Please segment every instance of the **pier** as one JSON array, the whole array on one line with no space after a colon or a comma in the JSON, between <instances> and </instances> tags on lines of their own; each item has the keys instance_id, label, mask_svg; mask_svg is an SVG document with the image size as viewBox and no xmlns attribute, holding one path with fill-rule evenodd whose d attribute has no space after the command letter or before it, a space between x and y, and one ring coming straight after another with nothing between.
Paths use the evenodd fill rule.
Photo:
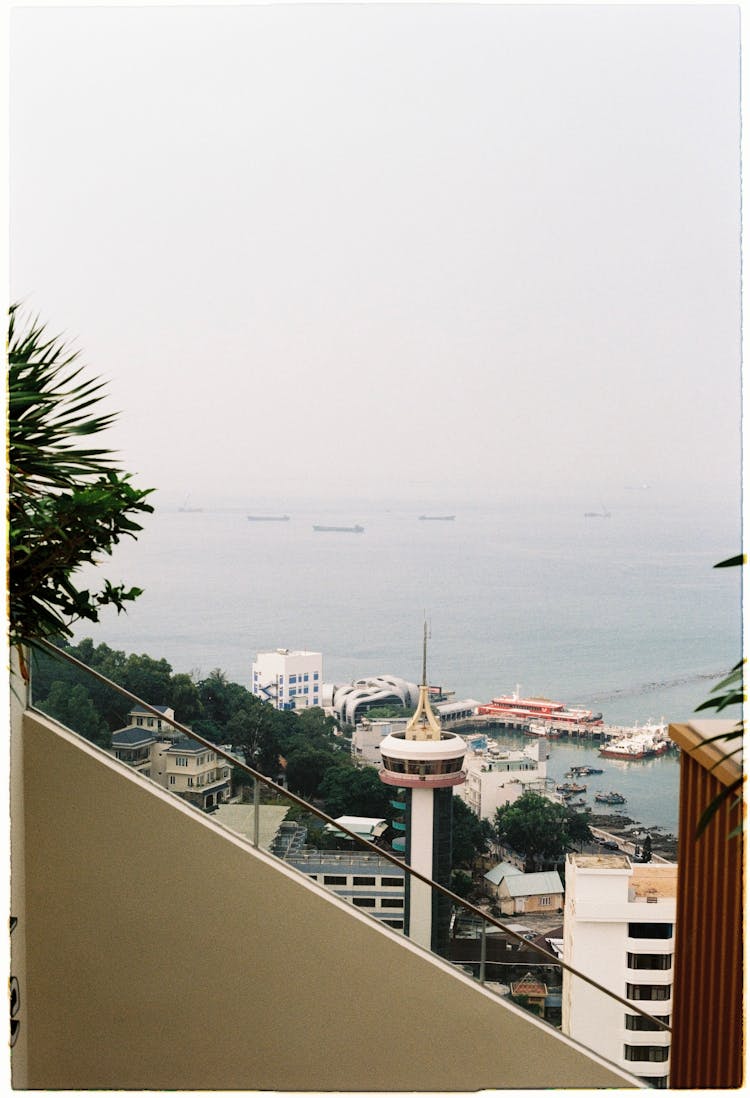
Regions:
<instances>
[{"instance_id":1,"label":"pier","mask_svg":"<svg viewBox=\"0 0 750 1098\"><path fill-rule=\"evenodd\" d=\"M475 715L451 726L470 731L480 729L494 729L515 731L529 734L529 728L532 723L536 725L543 723L551 732L554 737L565 736L572 738L581 738L597 740L617 735L622 735L622 731L606 728L602 723L587 722L575 723L551 718L541 721L537 718L522 720L517 717L500 717L496 715Z\"/></svg>"}]
</instances>

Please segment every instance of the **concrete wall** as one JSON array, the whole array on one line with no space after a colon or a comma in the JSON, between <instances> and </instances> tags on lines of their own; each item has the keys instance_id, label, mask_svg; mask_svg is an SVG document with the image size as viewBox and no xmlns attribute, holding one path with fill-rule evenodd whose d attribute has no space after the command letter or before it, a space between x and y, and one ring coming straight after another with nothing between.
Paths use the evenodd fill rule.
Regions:
<instances>
[{"instance_id":1,"label":"concrete wall","mask_svg":"<svg viewBox=\"0 0 750 1098\"><path fill-rule=\"evenodd\" d=\"M23 753L14 755L17 816L13 832L16 911L21 924L15 942L14 969L20 973L22 1039L14 1055L14 1086L35 1089L121 1089L470 1091L489 1088L614 1087L633 1085L633 1077L621 1074L387 930L146 781L110 757L45 718L27 712L22 721Z\"/></svg>"}]
</instances>

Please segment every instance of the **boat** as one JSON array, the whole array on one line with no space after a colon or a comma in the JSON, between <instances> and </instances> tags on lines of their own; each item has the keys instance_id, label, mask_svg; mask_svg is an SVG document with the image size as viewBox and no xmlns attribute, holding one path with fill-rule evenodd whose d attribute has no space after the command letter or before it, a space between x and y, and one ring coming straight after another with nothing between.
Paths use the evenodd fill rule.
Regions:
<instances>
[{"instance_id":1,"label":"boat","mask_svg":"<svg viewBox=\"0 0 750 1098\"><path fill-rule=\"evenodd\" d=\"M423 515L418 516L420 521L455 521L455 515Z\"/></svg>"},{"instance_id":2,"label":"boat","mask_svg":"<svg viewBox=\"0 0 750 1098\"><path fill-rule=\"evenodd\" d=\"M606 758L632 760L655 757L665 754L669 748L666 725L663 721L659 724L649 723L642 727L635 725L632 729L622 730L622 734L611 739L600 747L599 756Z\"/></svg>"},{"instance_id":3,"label":"boat","mask_svg":"<svg viewBox=\"0 0 750 1098\"><path fill-rule=\"evenodd\" d=\"M552 726L541 721L530 721L524 732L525 735L540 737L554 738L561 736L561 730L553 728Z\"/></svg>"},{"instance_id":4,"label":"boat","mask_svg":"<svg viewBox=\"0 0 750 1098\"><path fill-rule=\"evenodd\" d=\"M567 807L572 808L576 808L585 806L585 801L582 797L576 800L567 799L566 802Z\"/></svg>"},{"instance_id":5,"label":"boat","mask_svg":"<svg viewBox=\"0 0 750 1098\"><path fill-rule=\"evenodd\" d=\"M247 515L247 520L253 522L284 522L289 521L290 515Z\"/></svg>"},{"instance_id":6,"label":"boat","mask_svg":"<svg viewBox=\"0 0 750 1098\"><path fill-rule=\"evenodd\" d=\"M570 782L566 782L561 784L556 785L556 791L564 794L571 795L587 791L587 787L585 784L581 784Z\"/></svg>"},{"instance_id":7,"label":"boat","mask_svg":"<svg viewBox=\"0 0 750 1098\"><path fill-rule=\"evenodd\" d=\"M600 511L588 511L584 513L584 517L591 518L596 517L607 518L611 518L611 513L602 503L602 507Z\"/></svg>"},{"instance_id":8,"label":"boat","mask_svg":"<svg viewBox=\"0 0 750 1098\"><path fill-rule=\"evenodd\" d=\"M539 721L548 724L553 721L555 725L572 726L581 724L600 725L602 721L602 714L577 706L568 706L564 703L541 697L524 698L520 696L520 686L512 695L501 695L478 707L476 713L530 726L530 722Z\"/></svg>"},{"instance_id":9,"label":"boat","mask_svg":"<svg viewBox=\"0 0 750 1098\"><path fill-rule=\"evenodd\" d=\"M596 793L594 796L596 802L608 804L623 804L626 802L626 798L621 794L613 791Z\"/></svg>"},{"instance_id":10,"label":"boat","mask_svg":"<svg viewBox=\"0 0 750 1098\"><path fill-rule=\"evenodd\" d=\"M313 530L317 532L343 532L360 533L364 532L364 528L360 525L348 526L313 525Z\"/></svg>"},{"instance_id":11,"label":"boat","mask_svg":"<svg viewBox=\"0 0 750 1098\"><path fill-rule=\"evenodd\" d=\"M581 765L579 766L572 766L566 774L566 777L588 776L594 774L602 774L604 769L592 767L588 765Z\"/></svg>"}]
</instances>

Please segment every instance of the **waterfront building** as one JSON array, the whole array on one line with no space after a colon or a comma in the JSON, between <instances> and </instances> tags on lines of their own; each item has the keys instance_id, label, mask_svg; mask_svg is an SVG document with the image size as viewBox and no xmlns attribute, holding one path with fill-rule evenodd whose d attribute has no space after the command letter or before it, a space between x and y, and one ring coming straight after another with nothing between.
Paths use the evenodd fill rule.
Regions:
<instances>
[{"instance_id":1,"label":"waterfront building","mask_svg":"<svg viewBox=\"0 0 750 1098\"><path fill-rule=\"evenodd\" d=\"M359 679L346 685L327 684L324 694L324 704L330 706L336 716L341 722L354 725L374 706L402 706L409 710L418 703L419 689L417 685L397 676L380 675Z\"/></svg>"},{"instance_id":2,"label":"waterfront building","mask_svg":"<svg viewBox=\"0 0 750 1098\"><path fill-rule=\"evenodd\" d=\"M544 794L547 789L547 761L549 757L549 743L544 737L527 744L522 750L484 750L468 754L465 760L466 782L455 791L480 818L492 820L498 808L516 801L523 793L531 791Z\"/></svg>"},{"instance_id":3,"label":"waterfront building","mask_svg":"<svg viewBox=\"0 0 750 1098\"><path fill-rule=\"evenodd\" d=\"M251 691L254 695L271 704L278 709L296 709L322 705L323 653L304 650L292 650L285 648L279 648L273 651L258 653L252 667Z\"/></svg>"},{"instance_id":4,"label":"waterfront building","mask_svg":"<svg viewBox=\"0 0 750 1098\"><path fill-rule=\"evenodd\" d=\"M566 858L563 960L569 965L588 975L659 1020L670 1025L673 998L673 960L675 941L677 866L672 864L632 864L626 854L594 855L571 853ZM612 1063L639 1076L649 1087L668 1087L670 1034L563 970L563 1032L600 1053Z\"/></svg>"},{"instance_id":5,"label":"waterfront building","mask_svg":"<svg viewBox=\"0 0 750 1098\"><path fill-rule=\"evenodd\" d=\"M423 875L447 887L451 876L452 806L453 788L464 782L463 763L467 745L457 734L443 731L431 707L426 674L426 627L423 654L423 673L416 710L403 732L395 732L384 738L381 744L381 781L400 790L396 803L403 807L406 863ZM405 930L413 940L442 954L447 950L450 916L450 901L420 881L410 880L407 886L405 917Z\"/></svg>"}]
</instances>

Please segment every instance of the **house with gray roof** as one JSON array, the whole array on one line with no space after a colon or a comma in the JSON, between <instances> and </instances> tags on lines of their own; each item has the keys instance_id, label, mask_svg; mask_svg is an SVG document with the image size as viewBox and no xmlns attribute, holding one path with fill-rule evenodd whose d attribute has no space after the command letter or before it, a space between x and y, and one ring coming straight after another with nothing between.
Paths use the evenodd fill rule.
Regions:
<instances>
[{"instance_id":1,"label":"house with gray roof","mask_svg":"<svg viewBox=\"0 0 750 1098\"><path fill-rule=\"evenodd\" d=\"M556 870L536 873L505 873L495 887L495 896L502 913L512 915L536 912L548 912L562 909L564 901L564 888L560 877Z\"/></svg>"}]
</instances>

